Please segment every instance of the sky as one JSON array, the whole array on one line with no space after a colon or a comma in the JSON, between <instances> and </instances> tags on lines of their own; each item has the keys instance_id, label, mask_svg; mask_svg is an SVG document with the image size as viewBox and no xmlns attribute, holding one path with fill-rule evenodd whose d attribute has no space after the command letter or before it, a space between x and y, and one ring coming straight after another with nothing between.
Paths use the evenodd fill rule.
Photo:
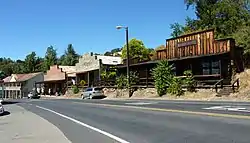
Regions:
<instances>
[{"instance_id":1,"label":"sky","mask_svg":"<svg viewBox=\"0 0 250 143\"><path fill-rule=\"evenodd\" d=\"M177 22L183 24L187 16L195 19L195 16L192 8L187 10L183 0L0 0L0 57L8 57L15 60L20 59L24 59L26 55L34 51L39 56L44 57L47 47L51 45L56 49L59 56L63 54L68 44L73 44L74 47L78 54L82 55L87 52L104 53L112 49L122 47L125 42L125 31L121 30L115 30L117 25L129 26L129 38L135 38L143 41L146 47L151 48L155 48L160 45L165 44L165 39L170 38L171 29L170 28L170 24Z\"/></svg>"}]
</instances>

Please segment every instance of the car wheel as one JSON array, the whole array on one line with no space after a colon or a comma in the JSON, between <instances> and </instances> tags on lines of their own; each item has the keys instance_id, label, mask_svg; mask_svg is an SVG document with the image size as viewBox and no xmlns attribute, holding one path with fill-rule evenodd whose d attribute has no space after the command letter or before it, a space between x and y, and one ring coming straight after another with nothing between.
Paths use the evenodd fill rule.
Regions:
<instances>
[{"instance_id":1,"label":"car wheel","mask_svg":"<svg viewBox=\"0 0 250 143\"><path fill-rule=\"evenodd\" d=\"M93 96L91 95L89 95L89 99L93 99Z\"/></svg>"}]
</instances>

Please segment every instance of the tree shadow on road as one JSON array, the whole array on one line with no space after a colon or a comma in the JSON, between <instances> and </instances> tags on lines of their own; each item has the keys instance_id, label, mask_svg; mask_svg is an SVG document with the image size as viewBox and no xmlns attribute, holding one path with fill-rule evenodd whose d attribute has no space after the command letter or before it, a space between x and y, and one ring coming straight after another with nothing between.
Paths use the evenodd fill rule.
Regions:
<instances>
[{"instance_id":1,"label":"tree shadow on road","mask_svg":"<svg viewBox=\"0 0 250 143\"><path fill-rule=\"evenodd\" d=\"M14 101L2 101L2 105L15 104L16 104L20 102Z\"/></svg>"},{"instance_id":2,"label":"tree shadow on road","mask_svg":"<svg viewBox=\"0 0 250 143\"><path fill-rule=\"evenodd\" d=\"M6 111L4 111L4 113L0 115L0 117L3 116L11 115L10 114L10 112Z\"/></svg>"}]
</instances>

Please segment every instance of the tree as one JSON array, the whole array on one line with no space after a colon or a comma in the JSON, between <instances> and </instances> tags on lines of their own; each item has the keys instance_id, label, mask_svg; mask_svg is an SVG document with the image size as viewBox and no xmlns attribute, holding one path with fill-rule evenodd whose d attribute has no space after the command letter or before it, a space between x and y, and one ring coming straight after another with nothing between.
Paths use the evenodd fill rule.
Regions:
<instances>
[{"instance_id":1,"label":"tree","mask_svg":"<svg viewBox=\"0 0 250 143\"><path fill-rule=\"evenodd\" d=\"M129 50L130 58L139 58L141 60L148 60L149 58L149 50L145 47L144 43L140 40L135 39L131 39L129 42ZM127 45L125 45L122 49L122 59L126 59L127 57Z\"/></svg>"},{"instance_id":2,"label":"tree","mask_svg":"<svg viewBox=\"0 0 250 143\"><path fill-rule=\"evenodd\" d=\"M184 27L178 23L173 23L175 24L171 24L170 27L172 30L171 36L174 38L178 37L179 36L184 33Z\"/></svg>"},{"instance_id":3,"label":"tree","mask_svg":"<svg viewBox=\"0 0 250 143\"><path fill-rule=\"evenodd\" d=\"M114 49L113 49L110 51L105 52L104 55L107 56L119 56L119 51L120 53L122 48L116 48Z\"/></svg>"},{"instance_id":4,"label":"tree","mask_svg":"<svg viewBox=\"0 0 250 143\"><path fill-rule=\"evenodd\" d=\"M61 60L61 64L67 66L75 66L75 65L78 61L78 57L79 57L78 55L75 51L72 44L69 44L67 50L66 50L64 55L62 55Z\"/></svg>"},{"instance_id":5,"label":"tree","mask_svg":"<svg viewBox=\"0 0 250 143\"><path fill-rule=\"evenodd\" d=\"M250 23L249 21L250 17L250 0L185 0L185 4L186 4L188 9L191 5L195 7L195 13L197 17L197 20L191 20L193 19L186 20L186 24L184 27L184 31L193 31L201 29L214 28L216 32L215 35L218 38L224 38L231 37L235 38L237 47L238 46L244 47L244 55L247 62L250 56L250 49L249 45L250 37L249 33Z\"/></svg>"},{"instance_id":6,"label":"tree","mask_svg":"<svg viewBox=\"0 0 250 143\"><path fill-rule=\"evenodd\" d=\"M52 47L54 46L49 46L51 47L48 47L46 52L43 64L43 68L45 68L42 70L46 71L51 67L49 66L56 65L57 63L57 55L56 50Z\"/></svg>"},{"instance_id":7,"label":"tree","mask_svg":"<svg viewBox=\"0 0 250 143\"><path fill-rule=\"evenodd\" d=\"M25 65L24 70L24 72L27 73L31 73L36 71L36 63L37 57L36 59L36 54L37 53L33 52L29 54L28 54L25 59L24 62L24 67Z\"/></svg>"},{"instance_id":8,"label":"tree","mask_svg":"<svg viewBox=\"0 0 250 143\"><path fill-rule=\"evenodd\" d=\"M0 71L0 80L4 79L6 75L5 74L3 71Z\"/></svg>"}]
</instances>

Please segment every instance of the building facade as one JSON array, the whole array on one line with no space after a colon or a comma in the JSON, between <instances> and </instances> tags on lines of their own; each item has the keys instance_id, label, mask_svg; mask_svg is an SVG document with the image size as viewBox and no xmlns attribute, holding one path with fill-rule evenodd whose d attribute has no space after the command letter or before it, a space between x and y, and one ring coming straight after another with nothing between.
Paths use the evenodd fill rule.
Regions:
<instances>
[{"instance_id":1,"label":"building facade","mask_svg":"<svg viewBox=\"0 0 250 143\"><path fill-rule=\"evenodd\" d=\"M110 66L114 66L118 65L122 63L121 57L106 56L98 55L93 55L92 53L90 54L86 54L81 57L76 65L76 83L80 84L79 83L83 80L86 82L86 86L93 86L95 82L97 82L101 80L101 75L102 69L105 69L109 67Z\"/></svg>"},{"instance_id":2,"label":"building facade","mask_svg":"<svg viewBox=\"0 0 250 143\"><path fill-rule=\"evenodd\" d=\"M37 73L21 74L13 74L10 76L2 80L5 82L1 83L2 85L3 94L3 98L12 98L14 99L26 97L28 96L28 93L33 91L35 87L35 83L38 82L40 82L44 80L44 76L42 72Z\"/></svg>"},{"instance_id":3,"label":"building facade","mask_svg":"<svg viewBox=\"0 0 250 143\"><path fill-rule=\"evenodd\" d=\"M217 82L222 79L225 84L230 84L232 76L234 72L240 72L244 70L242 57L243 49L235 46L235 43L234 39L214 39L214 29L200 31L184 35L166 40L166 48L156 51L156 56L155 60L150 61L138 62L134 62L134 59L129 60L131 61L130 69L139 73L139 77L144 83L151 82L152 80L151 70L156 66L158 62L162 60L166 60L174 66L174 72L176 76L183 76L184 71L191 70L194 75L195 79L201 83L203 82L207 84L213 84ZM118 72L121 74L125 74L126 70L126 65L118 66Z\"/></svg>"},{"instance_id":4,"label":"building facade","mask_svg":"<svg viewBox=\"0 0 250 143\"><path fill-rule=\"evenodd\" d=\"M60 69L58 65L52 65L54 66L50 66L50 68L44 75L44 80L40 82L36 82L36 88L41 89L42 93L42 94L47 95L53 95L60 94L64 94L66 90L66 80L67 76L66 72L63 71L61 67Z\"/></svg>"}]
</instances>

